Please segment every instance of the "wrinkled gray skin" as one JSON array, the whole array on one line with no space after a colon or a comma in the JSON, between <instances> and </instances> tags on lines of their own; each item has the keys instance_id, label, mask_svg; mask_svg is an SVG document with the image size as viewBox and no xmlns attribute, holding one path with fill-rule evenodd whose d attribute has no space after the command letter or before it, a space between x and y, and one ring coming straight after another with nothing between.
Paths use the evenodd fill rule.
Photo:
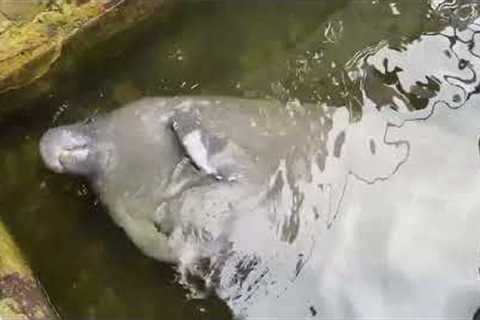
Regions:
<instances>
[{"instance_id":1,"label":"wrinkled gray skin","mask_svg":"<svg viewBox=\"0 0 480 320\"><path fill-rule=\"evenodd\" d=\"M220 274L233 251L242 253L238 257L248 256L255 260L253 253L258 241L262 241L263 235L255 235L252 223L267 224L274 228L279 227L274 207L275 193L280 192L287 179L294 180L277 172L281 162L290 154L290 164L301 154L311 155L313 148L321 155L320 140L326 138L325 130L329 128L328 122L321 125L317 115L324 114L312 106L308 111L296 103L287 107L276 102L217 97L186 98L146 98L89 123L80 123L51 129L45 133L40 142L40 151L45 164L54 172L80 175L89 178L94 188L108 208L113 219L145 254L159 260L176 263L186 283L192 275L201 277L208 287L230 287L230 278L238 271L230 270L223 284ZM243 217L249 217L244 222L254 238L242 240L245 236L240 234L235 250L232 249L236 227ZM297 227L290 228L288 222L282 228L280 238L287 243L293 241ZM199 140L185 138L193 127L206 134ZM220 295L227 299L232 298L233 293L226 289ZM207 150L207 161L202 155L202 150L196 150L197 144ZM307 164L302 160L300 174ZM258 216L250 220L253 211ZM324 165L319 157L318 166ZM293 265L298 264L294 256ZM236 262L232 267L239 268Z\"/></svg>"},{"instance_id":2,"label":"wrinkled gray skin","mask_svg":"<svg viewBox=\"0 0 480 320\"><path fill-rule=\"evenodd\" d=\"M285 104L272 101L217 97L181 97L177 98L146 98L87 123L80 123L51 129L45 133L40 142L40 151L45 164L55 172L86 176L102 200L106 204L113 219L145 254L159 260L176 264L183 284L198 295L213 290L228 303L235 315L249 317L291 315L297 317L311 316L314 302L311 298L318 295L316 287L292 288L294 299L288 298L289 304L277 300L307 269L309 276L316 276L315 266L308 266L308 261L320 252L314 253L315 245L337 218L349 175L367 182L386 179L396 171L405 158L406 150L404 143L384 142L386 126L382 116L376 109L366 106L362 123L350 124L348 110L311 105L304 107L295 101ZM333 309L338 305L335 299L330 302Z\"/></svg>"},{"instance_id":3,"label":"wrinkled gray skin","mask_svg":"<svg viewBox=\"0 0 480 320\"><path fill-rule=\"evenodd\" d=\"M437 208L416 212L412 206L419 190L412 188L413 198L409 196L410 181L421 175L415 172L409 176L396 175L406 162L410 146L399 129L386 122L390 114L379 111L374 103L364 102L362 122L350 123L346 108L331 109L314 106L303 107L295 102L285 105L276 102L217 97L146 98L90 122L50 129L41 139L40 150L45 164L55 172L86 176L107 207L113 219L146 255L176 264L183 284L197 294L212 290L228 303L236 317L255 318L380 318L466 318L473 313L479 292L473 275L476 243L461 236L446 238L437 225L449 235L461 229L461 221L450 215L448 222L438 218ZM440 139L456 131L432 121L432 128L443 128ZM419 148L429 156L438 148L427 145ZM350 201L343 201L345 191L351 187ZM414 131L411 136L425 136L426 133ZM398 189L392 188L394 182L402 184ZM419 139L434 144L435 139ZM430 263L432 251L437 259Z\"/></svg>"}]
</instances>

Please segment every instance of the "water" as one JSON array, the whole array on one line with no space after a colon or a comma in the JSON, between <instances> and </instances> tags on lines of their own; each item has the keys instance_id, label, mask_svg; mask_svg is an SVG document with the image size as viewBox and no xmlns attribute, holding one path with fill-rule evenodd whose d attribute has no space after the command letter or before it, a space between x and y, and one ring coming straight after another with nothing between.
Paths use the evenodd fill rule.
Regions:
<instances>
[{"instance_id":1,"label":"water","mask_svg":"<svg viewBox=\"0 0 480 320\"><path fill-rule=\"evenodd\" d=\"M477 70L480 65L477 6L466 1L443 3L439 1L314 1L298 2L276 1L250 1L248 5L230 1L194 2L180 4L167 21L159 22L133 49L119 52L105 65L93 64L72 77L65 77L63 85L51 95L38 100L35 107L1 120L0 131L1 190L0 203L2 218L10 228L64 318L228 319L232 316L220 299L188 300L186 291L177 284L173 268L143 257L118 228L113 225L105 211L83 181L55 175L43 168L37 152L38 137L49 127L82 119L114 108L144 95L213 94L258 98L296 99L341 108L339 127L351 120L363 119L350 131L359 133L359 148L381 156L370 158L347 158L347 171L338 180L339 210L328 223L328 231L318 236L314 252L290 290L278 300L266 299L267 303L274 303L275 313L288 314L278 306L299 305L314 316L323 311L349 316L408 315L409 305L420 305L416 311L436 316L473 314L480 301L477 275L479 242L475 232L479 203L475 194L479 163L478 139L480 128L478 121ZM307 285L317 283L317 301L309 301ZM454 293L456 285L460 292L450 297L442 295L442 288ZM270 306L259 304L252 312L262 313ZM375 301L381 301L390 308L379 309ZM306 292L302 299L293 297L299 292Z\"/></svg>"}]
</instances>

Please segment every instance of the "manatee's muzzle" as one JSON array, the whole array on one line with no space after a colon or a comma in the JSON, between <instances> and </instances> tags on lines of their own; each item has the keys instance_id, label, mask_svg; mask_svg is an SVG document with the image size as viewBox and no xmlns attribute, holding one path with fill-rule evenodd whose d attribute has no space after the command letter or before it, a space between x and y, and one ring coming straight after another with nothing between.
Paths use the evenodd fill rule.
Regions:
<instances>
[{"instance_id":1,"label":"manatee's muzzle","mask_svg":"<svg viewBox=\"0 0 480 320\"><path fill-rule=\"evenodd\" d=\"M88 174L92 170L90 163L92 156L92 139L85 134L78 132L67 126L68 127L60 127L48 130L42 137L40 141L40 154L46 166L53 171L57 173Z\"/></svg>"}]
</instances>

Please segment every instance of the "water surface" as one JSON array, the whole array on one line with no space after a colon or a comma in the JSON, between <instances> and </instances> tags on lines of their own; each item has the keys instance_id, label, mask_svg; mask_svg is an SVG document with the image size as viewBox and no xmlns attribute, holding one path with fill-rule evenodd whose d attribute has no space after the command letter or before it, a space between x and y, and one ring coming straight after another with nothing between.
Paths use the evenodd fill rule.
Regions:
<instances>
[{"instance_id":1,"label":"water surface","mask_svg":"<svg viewBox=\"0 0 480 320\"><path fill-rule=\"evenodd\" d=\"M333 127L350 130L352 153L341 155L342 171L335 171L335 210L326 220L324 233L316 234L314 249L308 251L308 262L283 296L252 308L252 313L286 315L297 306L311 315L382 316L393 314L416 317L408 312L412 304L428 316L471 315L480 301L478 274L480 242L475 232L479 202L475 194L479 171L478 81L480 28L475 2L460 1L252 1L247 4L233 1L183 2L167 20L159 23L131 49L120 52L104 65L94 64L65 79L65 87L35 102L35 106L0 121L0 167L1 181L0 212L64 319L141 319L231 319L225 303L216 298L187 300L187 291L177 284L174 268L143 257L111 220L83 181L55 175L43 168L37 152L38 137L49 127L80 120L118 107L127 102L146 95L230 95L250 98L274 98L286 101L295 100L340 108ZM331 156L336 151L331 141L328 148ZM370 154L362 159L351 155Z\"/></svg>"}]
</instances>

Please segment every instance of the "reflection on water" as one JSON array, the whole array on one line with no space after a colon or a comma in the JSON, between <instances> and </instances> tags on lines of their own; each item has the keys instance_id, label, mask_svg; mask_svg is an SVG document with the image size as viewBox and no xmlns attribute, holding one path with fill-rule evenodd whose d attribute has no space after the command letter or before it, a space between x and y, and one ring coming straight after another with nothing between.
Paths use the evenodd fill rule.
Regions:
<instances>
[{"instance_id":1,"label":"reflection on water","mask_svg":"<svg viewBox=\"0 0 480 320\"><path fill-rule=\"evenodd\" d=\"M341 139L347 150L349 139L353 149L335 159L338 135L332 134L327 152L335 163L320 173L312 174L307 184L323 184L325 175L339 174L345 177L327 185L340 187L329 189L342 207L332 215L335 219L315 226L315 220L308 221L310 210L308 196L324 204L329 202L321 197L321 192L310 190L303 194L299 218L292 219L298 210L290 210L285 223L297 222L294 244L267 254L272 244L262 240L256 245L266 249L253 249L270 259L260 280L268 279L257 290L266 290L244 305L231 304L250 316L304 317L312 314L321 318L375 318L408 317L469 318L476 312L480 302L478 240L476 227L480 221L477 212L480 208L475 186L479 172L477 143L480 126L478 122L478 65L478 20L474 17L461 27L449 26L434 34L426 34L398 49L385 44L366 49L347 69L352 79L361 83L362 99L362 121L348 125ZM281 198L286 208L305 187L305 179L299 178L293 183L282 185L287 191ZM334 116L331 133L343 122ZM245 293L247 301L252 293Z\"/></svg>"},{"instance_id":2,"label":"reflection on water","mask_svg":"<svg viewBox=\"0 0 480 320\"><path fill-rule=\"evenodd\" d=\"M296 3L253 3L248 6L224 2L184 3L168 22L160 24L153 34L139 41L139 49L119 56L104 70L88 69L66 83L79 91L74 96L58 94L39 101L41 111L31 111L3 121L0 129L2 192L0 203L3 218L9 225L65 318L101 318L112 317L228 319L230 314L218 299L187 300L187 291L176 284L173 269L142 257L110 220L82 182L54 175L41 168L36 149L38 134L54 124L75 121L112 108L143 95L216 94L299 101L339 108L319 122L324 136L312 137L311 146L321 139L314 157L307 157L297 148L280 160L267 188L271 196L266 207L273 216L258 218L247 213L231 237L238 253L224 266L220 294L235 313L253 316L373 318L378 316L469 318L480 305L479 270L479 241L476 235L476 213L480 208L475 186L479 172L478 71L480 64L480 23L476 1L402 1L393 2L373 1L327 1ZM244 231L255 227L260 237L252 239Z\"/></svg>"}]
</instances>

